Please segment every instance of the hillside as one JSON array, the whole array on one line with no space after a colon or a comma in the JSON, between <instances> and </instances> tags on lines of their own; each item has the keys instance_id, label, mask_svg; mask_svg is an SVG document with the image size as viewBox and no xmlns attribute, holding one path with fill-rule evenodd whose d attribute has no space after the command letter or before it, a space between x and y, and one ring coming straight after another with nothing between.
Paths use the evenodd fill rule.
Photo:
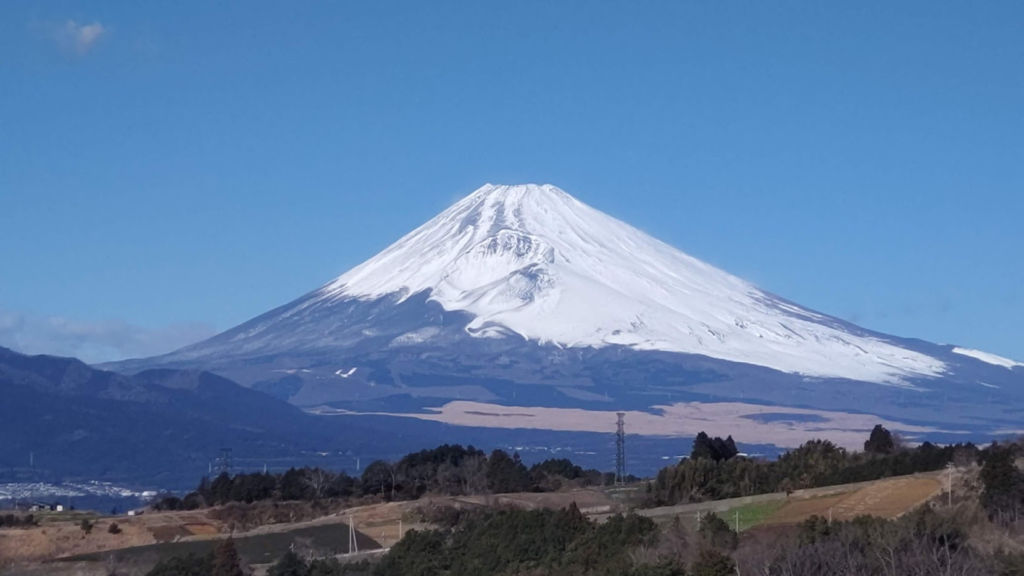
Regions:
<instances>
[{"instance_id":1,"label":"hillside","mask_svg":"<svg viewBox=\"0 0 1024 576\"><path fill-rule=\"evenodd\" d=\"M365 438L380 434L382 429L367 421L349 421L314 418L291 405L204 371L151 370L131 377L94 369L75 359L46 356L27 356L0 347L0 387L5 401L0 403L0 460L4 464L0 476L8 481L49 480L113 480L163 488L182 486L206 471L222 447L231 447L239 457L300 463L319 458L318 453L332 451L336 461L345 451L365 449ZM402 441L402 434L396 431L378 446Z\"/></svg>"}]
</instances>

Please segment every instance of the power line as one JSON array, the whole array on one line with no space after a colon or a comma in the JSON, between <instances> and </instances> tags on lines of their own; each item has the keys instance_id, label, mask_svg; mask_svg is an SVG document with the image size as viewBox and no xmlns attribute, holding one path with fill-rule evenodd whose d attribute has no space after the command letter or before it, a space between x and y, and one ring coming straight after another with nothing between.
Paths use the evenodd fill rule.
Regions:
<instances>
[{"instance_id":1,"label":"power line","mask_svg":"<svg viewBox=\"0 0 1024 576\"><path fill-rule=\"evenodd\" d=\"M625 438L624 419L625 413L619 412L617 416L616 449L616 473L615 484L620 486L626 484Z\"/></svg>"}]
</instances>

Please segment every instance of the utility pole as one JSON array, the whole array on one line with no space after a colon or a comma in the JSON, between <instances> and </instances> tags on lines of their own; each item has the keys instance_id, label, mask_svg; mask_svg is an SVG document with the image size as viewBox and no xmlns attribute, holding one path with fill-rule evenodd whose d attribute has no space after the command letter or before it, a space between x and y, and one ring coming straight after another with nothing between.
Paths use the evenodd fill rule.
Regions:
<instances>
[{"instance_id":1,"label":"utility pole","mask_svg":"<svg viewBox=\"0 0 1024 576\"><path fill-rule=\"evenodd\" d=\"M354 553L358 554L358 541L356 537L356 520L355 516L351 516L349 520L349 530L348 553L350 555Z\"/></svg>"},{"instance_id":2,"label":"utility pole","mask_svg":"<svg viewBox=\"0 0 1024 576\"><path fill-rule=\"evenodd\" d=\"M735 524L736 528L735 529L737 534L739 533L740 529L740 514L738 509L735 514Z\"/></svg>"},{"instance_id":3,"label":"utility pole","mask_svg":"<svg viewBox=\"0 0 1024 576\"><path fill-rule=\"evenodd\" d=\"M619 486L626 484L625 442L624 417L626 413L618 412L617 417L616 448L616 473L615 484Z\"/></svg>"},{"instance_id":4,"label":"utility pole","mask_svg":"<svg viewBox=\"0 0 1024 576\"><path fill-rule=\"evenodd\" d=\"M948 503L949 507L952 507L952 482L953 472L955 469L955 464L951 463L947 463L946 467L948 471L947 483L948 499Z\"/></svg>"},{"instance_id":5,"label":"utility pole","mask_svg":"<svg viewBox=\"0 0 1024 576\"><path fill-rule=\"evenodd\" d=\"M354 546L353 545L353 537L354 533L353 529L354 523L350 517L349 522L349 527L347 549L347 554L352 554Z\"/></svg>"},{"instance_id":6,"label":"utility pole","mask_svg":"<svg viewBox=\"0 0 1024 576\"><path fill-rule=\"evenodd\" d=\"M232 449L229 447L221 448L221 453L220 462L222 471L230 475L232 470Z\"/></svg>"}]
</instances>

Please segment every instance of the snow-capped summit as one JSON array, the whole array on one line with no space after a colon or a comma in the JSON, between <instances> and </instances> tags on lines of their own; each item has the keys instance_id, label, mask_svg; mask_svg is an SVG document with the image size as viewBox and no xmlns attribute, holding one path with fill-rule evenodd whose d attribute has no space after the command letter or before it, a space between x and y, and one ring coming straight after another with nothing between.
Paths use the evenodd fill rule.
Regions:
<instances>
[{"instance_id":1,"label":"snow-capped summit","mask_svg":"<svg viewBox=\"0 0 1024 576\"><path fill-rule=\"evenodd\" d=\"M935 423L938 430L1007 434L1023 429L1019 407L1024 400L1024 364L971 349L880 334L796 305L679 251L549 185L486 185L357 267L312 292L205 341L159 357L117 363L110 368L131 373L153 367L205 369L318 413L386 413L472 426L586 431L592 418L603 419L616 410L637 410L668 423L679 414L706 415L708 406L720 401L715 420L729 413L732 425L777 422L777 429L806 428L805 434L827 433L839 412L869 414L895 422ZM797 416L777 409L786 406L800 408ZM646 434L673 434L655 426Z\"/></svg>"},{"instance_id":2,"label":"snow-capped summit","mask_svg":"<svg viewBox=\"0 0 1024 576\"><path fill-rule=\"evenodd\" d=\"M519 335L524 338L566 347L626 346L636 349L689 353L764 366L791 373L899 384L907 376L931 376L943 373L943 362L781 300L736 277L715 268L585 204L554 186L533 184L509 186L487 184L369 260L320 289L320 299L374 299L397 293L405 297L425 291L446 310L461 310L474 316L466 331L477 337Z\"/></svg>"}]
</instances>

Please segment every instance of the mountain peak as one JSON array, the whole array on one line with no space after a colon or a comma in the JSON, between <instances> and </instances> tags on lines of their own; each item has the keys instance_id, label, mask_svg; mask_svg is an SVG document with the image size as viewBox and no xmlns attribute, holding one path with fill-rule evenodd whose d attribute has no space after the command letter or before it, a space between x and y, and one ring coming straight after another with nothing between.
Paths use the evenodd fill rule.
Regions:
<instances>
[{"instance_id":1,"label":"mountain peak","mask_svg":"<svg viewBox=\"0 0 1024 576\"><path fill-rule=\"evenodd\" d=\"M567 347L625 346L635 349L695 354L765 366L786 372L902 384L907 377L940 375L945 369L944 363L833 319L781 300L732 275L711 266L581 202L551 184L496 185L488 183L369 260L321 288L317 301L372 300L396 294L400 301L424 291L446 310L468 312L474 319L465 330L476 337L499 337L514 333L533 341Z\"/></svg>"},{"instance_id":2,"label":"mountain peak","mask_svg":"<svg viewBox=\"0 0 1024 576\"><path fill-rule=\"evenodd\" d=\"M569 407L591 410L601 401L617 408L654 410L669 419L692 413L665 411L665 404L694 398L760 404L749 417L778 418L773 406L800 406L791 425L824 430L833 424L796 418L814 415L806 409L836 409L1003 430L1020 425L1021 366L981 352L879 334L794 304L699 260L577 200L553 185L486 185L473 192L376 255L326 285L210 339L159 358L120 363L118 369L131 372L159 366L205 368L310 408L340 403L336 408L408 411L417 406L416 417L466 424L436 404L458 399L522 406ZM562 429L561 413L519 413L538 426ZM472 414L491 414L474 405Z\"/></svg>"},{"instance_id":3,"label":"mountain peak","mask_svg":"<svg viewBox=\"0 0 1024 576\"><path fill-rule=\"evenodd\" d=\"M492 184L484 185L455 204L432 221L433 222L443 219L462 218L459 222L461 227L483 223L488 224L488 232L493 233L503 227L519 229L526 226L528 218L541 214L552 215L573 207L585 206L566 192L555 186L548 184L531 184L512 185Z\"/></svg>"},{"instance_id":4,"label":"mountain peak","mask_svg":"<svg viewBox=\"0 0 1024 576\"><path fill-rule=\"evenodd\" d=\"M471 198L478 195L483 196L495 196L521 198L530 194L547 194L562 195L569 196L566 192L556 186L549 184L523 183L524 184L494 184L488 183L470 194L467 198Z\"/></svg>"}]
</instances>

